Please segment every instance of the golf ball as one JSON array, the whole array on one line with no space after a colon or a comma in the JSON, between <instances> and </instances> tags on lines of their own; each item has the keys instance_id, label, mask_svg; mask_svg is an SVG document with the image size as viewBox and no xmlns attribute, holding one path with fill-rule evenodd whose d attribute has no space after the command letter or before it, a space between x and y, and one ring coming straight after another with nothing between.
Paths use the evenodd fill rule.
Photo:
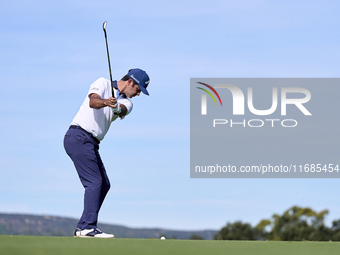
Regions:
<instances>
[{"instance_id":1,"label":"golf ball","mask_svg":"<svg viewBox=\"0 0 340 255\"><path fill-rule=\"evenodd\" d=\"M163 240L167 239L163 236L159 239Z\"/></svg>"}]
</instances>

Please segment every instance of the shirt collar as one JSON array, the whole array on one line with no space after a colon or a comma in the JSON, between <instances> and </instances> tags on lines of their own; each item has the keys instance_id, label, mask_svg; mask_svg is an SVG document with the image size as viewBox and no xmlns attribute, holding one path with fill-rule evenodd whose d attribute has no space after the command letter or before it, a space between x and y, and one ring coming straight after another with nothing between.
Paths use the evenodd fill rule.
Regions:
<instances>
[{"instance_id":1,"label":"shirt collar","mask_svg":"<svg viewBox=\"0 0 340 255\"><path fill-rule=\"evenodd\" d=\"M115 89L118 90L117 81L115 80L116 81L112 81L112 84Z\"/></svg>"},{"instance_id":2,"label":"shirt collar","mask_svg":"<svg viewBox=\"0 0 340 255\"><path fill-rule=\"evenodd\" d=\"M127 98L125 94L121 94L118 88L117 81L115 80L116 81L112 81L112 84L114 88L118 91L117 96L117 97L120 96L126 98Z\"/></svg>"}]
</instances>

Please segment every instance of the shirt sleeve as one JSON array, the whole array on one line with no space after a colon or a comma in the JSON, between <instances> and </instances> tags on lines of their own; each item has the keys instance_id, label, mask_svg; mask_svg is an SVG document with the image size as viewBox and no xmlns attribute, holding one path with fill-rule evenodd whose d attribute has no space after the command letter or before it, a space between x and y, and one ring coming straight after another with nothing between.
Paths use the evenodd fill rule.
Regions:
<instances>
[{"instance_id":1,"label":"shirt sleeve","mask_svg":"<svg viewBox=\"0 0 340 255\"><path fill-rule=\"evenodd\" d=\"M100 78L95 81L95 82L91 84L88 94L88 96L93 93L99 94L98 95L102 98L104 98L105 92L105 87L106 79L104 78Z\"/></svg>"}]
</instances>

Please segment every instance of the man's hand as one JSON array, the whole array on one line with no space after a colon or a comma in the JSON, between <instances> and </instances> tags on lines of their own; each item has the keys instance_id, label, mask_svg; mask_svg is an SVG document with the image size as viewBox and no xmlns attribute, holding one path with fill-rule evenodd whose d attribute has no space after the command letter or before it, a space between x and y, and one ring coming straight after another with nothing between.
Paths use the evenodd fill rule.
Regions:
<instances>
[{"instance_id":1,"label":"man's hand","mask_svg":"<svg viewBox=\"0 0 340 255\"><path fill-rule=\"evenodd\" d=\"M100 109L107 106L112 107L116 107L117 103L117 102L116 98L111 97L108 99L101 99L100 95L96 94L97 93L93 93L88 97L90 97L90 101L89 104L90 108L99 109Z\"/></svg>"},{"instance_id":2,"label":"man's hand","mask_svg":"<svg viewBox=\"0 0 340 255\"><path fill-rule=\"evenodd\" d=\"M121 107L119 103L117 103L113 108L112 106L112 110L114 114L120 114L121 112Z\"/></svg>"},{"instance_id":3,"label":"man's hand","mask_svg":"<svg viewBox=\"0 0 340 255\"><path fill-rule=\"evenodd\" d=\"M96 109L100 109L107 106L111 107L114 113L119 115L121 117L125 116L127 112L127 107L126 109L125 105L121 104L118 105L116 98L111 97L108 99L101 99L101 98L98 94L94 93L93 93L88 97L90 97L90 101L89 103L90 107Z\"/></svg>"},{"instance_id":4,"label":"man's hand","mask_svg":"<svg viewBox=\"0 0 340 255\"><path fill-rule=\"evenodd\" d=\"M106 99L104 103L105 103L105 105L113 108L117 108L117 104L118 106L116 98L111 97L108 99Z\"/></svg>"}]
</instances>

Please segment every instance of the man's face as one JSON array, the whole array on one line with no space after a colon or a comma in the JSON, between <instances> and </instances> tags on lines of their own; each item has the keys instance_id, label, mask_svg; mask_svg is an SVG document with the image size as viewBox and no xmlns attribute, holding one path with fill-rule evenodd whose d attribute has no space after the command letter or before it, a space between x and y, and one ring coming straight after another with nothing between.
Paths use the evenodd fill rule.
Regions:
<instances>
[{"instance_id":1,"label":"man's face","mask_svg":"<svg viewBox=\"0 0 340 255\"><path fill-rule=\"evenodd\" d=\"M142 90L140 90L138 85L134 83L132 79L130 79L128 83L128 85L125 90L124 92L125 94L128 98L132 98L136 96L139 96L141 91Z\"/></svg>"}]
</instances>

